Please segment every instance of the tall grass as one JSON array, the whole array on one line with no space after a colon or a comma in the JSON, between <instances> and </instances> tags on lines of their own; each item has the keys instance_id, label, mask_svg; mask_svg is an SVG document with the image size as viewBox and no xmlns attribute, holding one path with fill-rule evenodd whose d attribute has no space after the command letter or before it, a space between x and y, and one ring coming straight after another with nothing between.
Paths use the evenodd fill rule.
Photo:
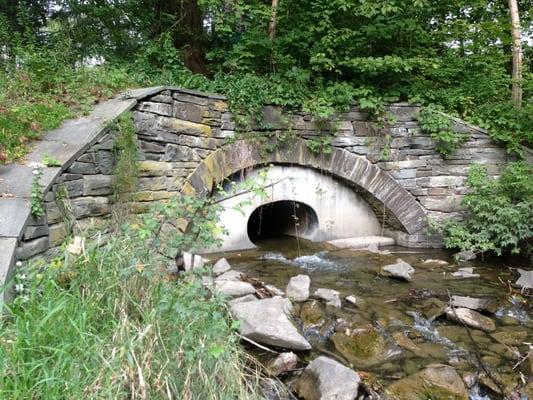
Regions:
<instances>
[{"instance_id":1,"label":"tall grass","mask_svg":"<svg viewBox=\"0 0 533 400\"><path fill-rule=\"evenodd\" d=\"M224 304L220 298L211 296L201 285L198 277L193 275L186 279L174 280L166 275L158 257L134 235L117 233L89 241L81 255L75 257L67 253L47 263L33 263L23 268L17 279L18 298L10 307L10 313L2 317L0 328L0 399L258 399L259 373L257 367L240 348Z\"/></svg>"}]
</instances>

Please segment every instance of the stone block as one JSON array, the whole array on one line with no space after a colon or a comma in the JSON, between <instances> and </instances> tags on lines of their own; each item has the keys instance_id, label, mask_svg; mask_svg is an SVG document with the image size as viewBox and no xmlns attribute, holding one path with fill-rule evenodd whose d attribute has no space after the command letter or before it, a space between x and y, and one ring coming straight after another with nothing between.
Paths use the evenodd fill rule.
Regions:
<instances>
[{"instance_id":1,"label":"stone block","mask_svg":"<svg viewBox=\"0 0 533 400\"><path fill-rule=\"evenodd\" d=\"M197 152L197 150L186 146L182 146L174 144L167 144L164 155L162 159L164 161L173 161L171 162L180 161L201 161L200 157Z\"/></svg>"},{"instance_id":2,"label":"stone block","mask_svg":"<svg viewBox=\"0 0 533 400\"><path fill-rule=\"evenodd\" d=\"M62 188L63 186L67 192L69 198L72 198L82 196L84 191L83 188L83 179L77 179L79 180L74 180L65 182L61 184ZM88 175L85 177L94 176L99 176L97 175Z\"/></svg>"},{"instance_id":3,"label":"stone block","mask_svg":"<svg viewBox=\"0 0 533 400\"><path fill-rule=\"evenodd\" d=\"M389 162L382 162L377 165L385 170L396 170L414 168L418 168L427 166L427 160L412 159L414 160L393 161Z\"/></svg>"},{"instance_id":4,"label":"stone block","mask_svg":"<svg viewBox=\"0 0 533 400\"><path fill-rule=\"evenodd\" d=\"M55 247L60 245L65 239L68 235L68 231L66 225L63 223L57 223L59 224L50 225L49 228L49 239L50 247Z\"/></svg>"},{"instance_id":5,"label":"stone block","mask_svg":"<svg viewBox=\"0 0 533 400\"><path fill-rule=\"evenodd\" d=\"M358 136L373 136L377 133L377 129L375 125L373 123L366 121L355 121L351 124L353 125L354 134Z\"/></svg>"},{"instance_id":6,"label":"stone block","mask_svg":"<svg viewBox=\"0 0 533 400\"><path fill-rule=\"evenodd\" d=\"M133 200L137 202L148 202L168 199L174 195L175 195L175 193L164 191L145 191L143 192L138 192L133 195Z\"/></svg>"},{"instance_id":7,"label":"stone block","mask_svg":"<svg viewBox=\"0 0 533 400\"><path fill-rule=\"evenodd\" d=\"M173 100L173 99L171 95L164 94L160 94L150 98L150 101L155 102L171 104Z\"/></svg>"},{"instance_id":8,"label":"stone block","mask_svg":"<svg viewBox=\"0 0 533 400\"><path fill-rule=\"evenodd\" d=\"M139 178L138 183L138 191L153 191L166 190L169 183L173 178L166 178L168 177L160 177Z\"/></svg>"},{"instance_id":9,"label":"stone block","mask_svg":"<svg viewBox=\"0 0 533 400\"><path fill-rule=\"evenodd\" d=\"M40 225L38 226L27 226L24 232L23 239L25 241L26 241L40 237L47 236L49 231L48 226L46 225Z\"/></svg>"},{"instance_id":10,"label":"stone block","mask_svg":"<svg viewBox=\"0 0 533 400\"><path fill-rule=\"evenodd\" d=\"M419 107L411 106L399 106L393 105L389 107L389 111L396 117L396 122L412 121L416 120L417 115L419 112Z\"/></svg>"},{"instance_id":11,"label":"stone block","mask_svg":"<svg viewBox=\"0 0 533 400\"><path fill-rule=\"evenodd\" d=\"M160 143L142 140L141 139L140 144L141 149L143 152L156 153L164 153L165 151L165 145Z\"/></svg>"},{"instance_id":12,"label":"stone block","mask_svg":"<svg viewBox=\"0 0 533 400\"><path fill-rule=\"evenodd\" d=\"M207 106L208 104L208 98L204 97L196 96L188 94L178 92L174 92L172 95L173 98L181 102L188 103L196 104L202 106Z\"/></svg>"},{"instance_id":13,"label":"stone block","mask_svg":"<svg viewBox=\"0 0 533 400\"><path fill-rule=\"evenodd\" d=\"M113 153L109 151L98 151L96 154L96 160L98 167L99 173L108 175L113 174L116 162Z\"/></svg>"},{"instance_id":14,"label":"stone block","mask_svg":"<svg viewBox=\"0 0 533 400\"><path fill-rule=\"evenodd\" d=\"M417 173L416 169L401 169L397 170L389 171L389 172L393 178L398 179L409 179L416 178L416 173Z\"/></svg>"},{"instance_id":15,"label":"stone block","mask_svg":"<svg viewBox=\"0 0 533 400\"><path fill-rule=\"evenodd\" d=\"M360 137L347 134L338 134L333 138L332 143L332 145L336 147L360 146L363 146L367 144L367 139L364 137Z\"/></svg>"},{"instance_id":16,"label":"stone block","mask_svg":"<svg viewBox=\"0 0 533 400\"><path fill-rule=\"evenodd\" d=\"M224 130L235 130L235 123L233 119L233 115L230 113L222 113L221 118L221 129Z\"/></svg>"},{"instance_id":17,"label":"stone block","mask_svg":"<svg viewBox=\"0 0 533 400\"><path fill-rule=\"evenodd\" d=\"M67 170L68 172L72 174L95 174L99 171L97 171L97 166L93 163L88 163L75 161Z\"/></svg>"},{"instance_id":18,"label":"stone block","mask_svg":"<svg viewBox=\"0 0 533 400\"><path fill-rule=\"evenodd\" d=\"M95 154L92 152L88 152L84 154L80 155L76 161L80 162L89 163L94 163L95 161Z\"/></svg>"},{"instance_id":19,"label":"stone block","mask_svg":"<svg viewBox=\"0 0 533 400\"><path fill-rule=\"evenodd\" d=\"M427 183L427 187L433 188L438 187L449 187L462 186L466 179L464 176L430 176Z\"/></svg>"},{"instance_id":20,"label":"stone block","mask_svg":"<svg viewBox=\"0 0 533 400\"><path fill-rule=\"evenodd\" d=\"M222 112L228 111L229 107L228 102L223 100L218 100L213 102L212 106L214 110Z\"/></svg>"},{"instance_id":21,"label":"stone block","mask_svg":"<svg viewBox=\"0 0 533 400\"><path fill-rule=\"evenodd\" d=\"M71 201L72 212L76 218L84 218L94 216L100 216L108 214L110 211L109 199L106 197L79 197Z\"/></svg>"},{"instance_id":22,"label":"stone block","mask_svg":"<svg viewBox=\"0 0 533 400\"><path fill-rule=\"evenodd\" d=\"M451 212L460 211L464 209L461 205L462 196L421 196L418 198L420 202L427 210L446 212Z\"/></svg>"},{"instance_id":23,"label":"stone block","mask_svg":"<svg viewBox=\"0 0 533 400\"><path fill-rule=\"evenodd\" d=\"M140 161L138 164L139 170L139 174L141 177L154 176L164 176L171 172L171 164L165 162L151 161Z\"/></svg>"},{"instance_id":24,"label":"stone block","mask_svg":"<svg viewBox=\"0 0 533 400\"><path fill-rule=\"evenodd\" d=\"M88 196L95 196L108 195L113 192L113 175L92 175L84 177L82 184L83 190L83 195Z\"/></svg>"},{"instance_id":25,"label":"stone block","mask_svg":"<svg viewBox=\"0 0 533 400\"><path fill-rule=\"evenodd\" d=\"M210 126L193 122L183 120L174 118L159 117L159 121L160 126L167 129L171 132L190 135L203 136L211 136L212 130Z\"/></svg>"},{"instance_id":26,"label":"stone block","mask_svg":"<svg viewBox=\"0 0 533 400\"><path fill-rule=\"evenodd\" d=\"M20 242L18 247L16 251L16 258L19 260L26 260L36 255L44 252L49 249L50 246L48 237L42 237L36 239L25 242Z\"/></svg>"},{"instance_id":27,"label":"stone block","mask_svg":"<svg viewBox=\"0 0 533 400\"><path fill-rule=\"evenodd\" d=\"M189 121L198 123L202 122L203 116L203 109L201 106L190 103L185 103L174 101L172 107L172 116L181 120Z\"/></svg>"},{"instance_id":28,"label":"stone block","mask_svg":"<svg viewBox=\"0 0 533 400\"><path fill-rule=\"evenodd\" d=\"M148 112L164 116L172 116L172 107L170 104L155 102L143 101L138 104L137 110L144 112Z\"/></svg>"}]
</instances>

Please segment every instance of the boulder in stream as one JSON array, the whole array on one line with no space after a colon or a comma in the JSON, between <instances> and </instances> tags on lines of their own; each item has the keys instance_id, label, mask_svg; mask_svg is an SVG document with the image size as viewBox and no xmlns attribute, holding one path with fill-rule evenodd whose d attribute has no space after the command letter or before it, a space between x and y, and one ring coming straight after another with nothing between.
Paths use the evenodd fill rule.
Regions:
<instances>
[{"instance_id":1,"label":"boulder in stream","mask_svg":"<svg viewBox=\"0 0 533 400\"><path fill-rule=\"evenodd\" d=\"M226 272L225 272L217 277L214 281L240 281L243 275L242 273L234 270L230 270Z\"/></svg>"},{"instance_id":2,"label":"boulder in stream","mask_svg":"<svg viewBox=\"0 0 533 400\"><path fill-rule=\"evenodd\" d=\"M361 379L357 373L334 360L324 356L319 356L310 363L296 382L294 386L294 390L299 396L305 400L354 400L357 396Z\"/></svg>"},{"instance_id":3,"label":"boulder in stream","mask_svg":"<svg viewBox=\"0 0 533 400\"><path fill-rule=\"evenodd\" d=\"M524 270L520 269L517 269L520 275L519 279L516 281L516 285L523 289L533 289L533 270L529 271Z\"/></svg>"},{"instance_id":4,"label":"boulder in stream","mask_svg":"<svg viewBox=\"0 0 533 400\"><path fill-rule=\"evenodd\" d=\"M486 332L492 332L496 329L494 321L492 319L481 314L476 311L466 308L448 308L446 311L446 315L448 319L459 322L469 327L482 330Z\"/></svg>"},{"instance_id":5,"label":"boulder in stream","mask_svg":"<svg viewBox=\"0 0 533 400\"><path fill-rule=\"evenodd\" d=\"M412 276L415 270L411 265L401 259L397 259L396 263L384 266L381 269L381 275L392 278L399 279L407 281L412 281Z\"/></svg>"},{"instance_id":6,"label":"boulder in stream","mask_svg":"<svg viewBox=\"0 0 533 400\"><path fill-rule=\"evenodd\" d=\"M479 278L480 276L479 274L475 273L474 272L474 268L472 267L462 267L457 270L457 271L452 273L452 276L462 278Z\"/></svg>"},{"instance_id":7,"label":"boulder in stream","mask_svg":"<svg viewBox=\"0 0 533 400\"><path fill-rule=\"evenodd\" d=\"M212 269L213 275L218 276L230 270L231 270L231 266L227 260L225 259L227 258L220 258L214 265Z\"/></svg>"},{"instance_id":8,"label":"boulder in stream","mask_svg":"<svg viewBox=\"0 0 533 400\"><path fill-rule=\"evenodd\" d=\"M470 296L459 296L455 295L451 297L450 303L452 307L461 308L466 308L479 311L486 309L489 304L489 300L485 299L469 297Z\"/></svg>"},{"instance_id":9,"label":"boulder in stream","mask_svg":"<svg viewBox=\"0 0 533 400\"><path fill-rule=\"evenodd\" d=\"M342 305L339 292L335 290L322 288L320 288L315 291L314 295L319 298L327 302L326 303L326 304L337 308L340 308Z\"/></svg>"},{"instance_id":10,"label":"boulder in stream","mask_svg":"<svg viewBox=\"0 0 533 400\"><path fill-rule=\"evenodd\" d=\"M269 298L250 302L243 302L231 305L231 311L234 317L242 322L238 331L244 336L259 343L278 347L296 350L310 350L311 346L307 340L302 336L288 318L292 305L288 299L276 298Z\"/></svg>"},{"instance_id":11,"label":"boulder in stream","mask_svg":"<svg viewBox=\"0 0 533 400\"><path fill-rule=\"evenodd\" d=\"M393 383L386 388L386 392L393 400L425 400L429 399L440 400L468 400L469 396L464 384L460 376L455 369L447 365L439 364L433 364L414 374Z\"/></svg>"},{"instance_id":12,"label":"boulder in stream","mask_svg":"<svg viewBox=\"0 0 533 400\"><path fill-rule=\"evenodd\" d=\"M288 298L292 300L297 302L301 302L306 301L309 297L310 277L307 275L298 275L291 278L287 286L286 290L286 294Z\"/></svg>"}]
</instances>

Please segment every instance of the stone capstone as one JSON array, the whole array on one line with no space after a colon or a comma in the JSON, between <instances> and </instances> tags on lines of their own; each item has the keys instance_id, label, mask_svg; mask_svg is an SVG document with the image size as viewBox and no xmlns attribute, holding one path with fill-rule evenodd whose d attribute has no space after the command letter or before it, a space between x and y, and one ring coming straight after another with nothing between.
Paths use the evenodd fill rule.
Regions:
<instances>
[{"instance_id":1,"label":"stone capstone","mask_svg":"<svg viewBox=\"0 0 533 400\"><path fill-rule=\"evenodd\" d=\"M356 400L358 393L361 379L357 373L334 360L324 356L319 356L310 363L296 382L294 386L294 390L299 396L305 400Z\"/></svg>"},{"instance_id":2,"label":"stone capstone","mask_svg":"<svg viewBox=\"0 0 533 400\"><path fill-rule=\"evenodd\" d=\"M311 346L307 340L301 335L289 319L292 306L288 299L276 298L269 298L250 302L246 302L235 304L231 307L231 312L235 319L242 321L239 330L240 334L261 344L290 349L295 350L310 350Z\"/></svg>"},{"instance_id":3,"label":"stone capstone","mask_svg":"<svg viewBox=\"0 0 533 400\"><path fill-rule=\"evenodd\" d=\"M307 275L298 275L291 278L287 286L286 291L287 297L292 300L297 302L301 302L306 301L309 297L310 277Z\"/></svg>"}]
</instances>

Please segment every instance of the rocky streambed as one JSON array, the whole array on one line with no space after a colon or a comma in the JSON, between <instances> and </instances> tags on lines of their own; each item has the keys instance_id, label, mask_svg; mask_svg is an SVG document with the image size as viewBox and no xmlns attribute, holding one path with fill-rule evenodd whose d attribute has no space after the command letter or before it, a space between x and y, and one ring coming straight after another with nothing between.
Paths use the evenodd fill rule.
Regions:
<instances>
[{"instance_id":1,"label":"rocky streambed","mask_svg":"<svg viewBox=\"0 0 533 400\"><path fill-rule=\"evenodd\" d=\"M273 379L265 392L273 399L427 399L533 399L533 323L527 295L512 285L517 275L514 269L474 260L455 263L448 253L437 251L409 251L400 248L359 250L337 250L328 246L290 240L267 242L261 249L208 256L215 262L212 275L204 278L204 285L228 297L228 305L234 317L241 321L239 332L252 353L264 363ZM202 264L201 260L189 259L190 266ZM526 267L515 260L515 267Z\"/></svg>"}]
</instances>

